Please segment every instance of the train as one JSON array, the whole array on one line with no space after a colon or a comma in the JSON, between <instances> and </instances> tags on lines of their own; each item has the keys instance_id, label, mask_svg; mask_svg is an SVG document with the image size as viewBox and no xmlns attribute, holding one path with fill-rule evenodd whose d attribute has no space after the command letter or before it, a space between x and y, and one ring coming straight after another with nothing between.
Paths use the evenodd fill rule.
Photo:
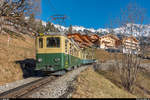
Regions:
<instances>
[{"instance_id":1,"label":"train","mask_svg":"<svg viewBox=\"0 0 150 100\"><path fill-rule=\"evenodd\" d=\"M35 45L36 43L36 67L35 71L36 70L44 71L54 73L60 72L58 73L64 73L65 71L69 71L76 68L86 64L91 64L97 61L93 58L92 53L87 50L90 48L80 48L76 42L71 38L71 39L68 38L65 32L47 32L49 33L38 34L40 35L36 36Z\"/></svg>"}]
</instances>

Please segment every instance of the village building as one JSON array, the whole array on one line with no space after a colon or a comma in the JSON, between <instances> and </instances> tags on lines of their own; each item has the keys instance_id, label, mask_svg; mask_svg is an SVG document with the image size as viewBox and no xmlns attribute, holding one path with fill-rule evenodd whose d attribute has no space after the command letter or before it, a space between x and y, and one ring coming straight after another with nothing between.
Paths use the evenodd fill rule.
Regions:
<instances>
[{"instance_id":1,"label":"village building","mask_svg":"<svg viewBox=\"0 0 150 100\"><path fill-rule=\"evenodd\" d=\"M139 42L135 37L131 36L128 37L124 37L122 40L123 52L124 53L132 53L137 54L140 50L139 46Z\"/></svg>"},{"instance_id":2,"label":"village building","mask_svg":"<svg viewBox=\"0 0 150 100\"><path fill-rule=\"evenodd\" d=\"M97 47L101 46L100 45L99 38L99 36L95 34L94 35L90 35L89 37L92 43Z\"/></svg>"},{"instance_id":3,"label":"village building","mask_svg":"<svg viewBox=\"0 0 150 100\"><path fill-rule=\"evenodd\" d=\"M66 35L69 37L67 38L73 38L76 43L77 41L77 45L78 44L80 48L91 47L93 45L90 41L88 37L88 36L83 35L82 37L82 35L78 33L73 33L75 34L70 34Z\"/></svg>"},{"instance_id":4,"label":"village building","mask_svg":"<svg viewBox=\"0 0 150 100\"><path fill-rule=\"evenodd\" d=\"M94 45L91 41L91 40L88 35L83 35L81 36L83 41L89 44L90 47Z\"/></svg>"},{"instance_id":5,"label":"village building","mask_svg":"<svg viewBox=\"0 0 150 100\"><path fill-rule=\"evenodd\" d=\"M100 45L99 47L103 49L118 49L118 48L121 44L121 43L120 39L116 36L112 34L108 34L108 35L101 36L99 39Z\"/></svg>"}]
</instances>

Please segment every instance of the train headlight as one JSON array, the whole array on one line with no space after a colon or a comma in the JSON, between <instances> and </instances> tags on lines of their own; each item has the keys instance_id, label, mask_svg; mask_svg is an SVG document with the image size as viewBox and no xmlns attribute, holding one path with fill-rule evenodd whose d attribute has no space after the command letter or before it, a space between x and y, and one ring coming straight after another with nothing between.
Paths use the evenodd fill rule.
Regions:
<instances>
[{"instance_id":1,"label":"train headlight","mask_svg":"<svg viewBox=\"0 0 150 100\"><path fill-rule=\"evenodd\" d=\"M50 68L51 71L54 71L54 68Z\"/></svg>"},{"instance_id":2,"label":"train headlight","mask_svg":"<svg viewBox=\"0 0 150 100\"><path fill-rule=\"evenodd\" d=\"M40 58L39 57L38 62L42 62L42 59Z\"/></svg>"},{"instance_id":3,"label":"train headlight","mask_svg":"<svg viewBox=\"0 0 150 100\"><path fill-rule=\"evenodd\" d=\"M54 61L56 62L60 62L60 58L55 58Z\"/></svg>"}]
</instances>

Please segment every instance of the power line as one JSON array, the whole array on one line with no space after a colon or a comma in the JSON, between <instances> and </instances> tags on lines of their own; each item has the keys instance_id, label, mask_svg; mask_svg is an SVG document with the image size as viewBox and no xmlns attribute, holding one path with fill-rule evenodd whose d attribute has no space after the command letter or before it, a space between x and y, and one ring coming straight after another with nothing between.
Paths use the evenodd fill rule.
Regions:
<instances>
[{"instance_id":1,"label":"power line","mask_svg":"<svg viewBox=\"0 0 150 100\"><path fill-rule=\"evenodd\" d=\"M66 18L67 20L67 16L65 15L58 14L50 16L51 20L51 23L53 21L58 24L60 25L64 25L64 27L66 23L65 22Z\"/></svg>"},{"instance_id":2,"label":"power line","mask_svg":"<svg viewBox=\"0 0 150 100\"><path fill-rule=\"evenodd\" d=\"M67 21L65 20L69 18L64 14L60 14L59 12L54 5L53 6L52 0L48 0L48 4L49 4L52 10L55 14L49 17L48 20L50 20L50 21L60 25L64 25L65 27L66 23L65 21Z\"/></svg>"}]
</instances>

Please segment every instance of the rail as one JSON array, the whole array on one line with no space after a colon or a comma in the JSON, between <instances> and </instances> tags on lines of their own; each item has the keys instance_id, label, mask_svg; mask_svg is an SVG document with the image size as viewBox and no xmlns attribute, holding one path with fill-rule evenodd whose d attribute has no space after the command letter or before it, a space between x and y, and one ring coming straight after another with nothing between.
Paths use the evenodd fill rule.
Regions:
<instances>
[{"instance_id":1,"label":"rail","mask_svg":"<svg viewBox=\"0 0 150 100\"><path fill-rule=\"evenodd\" d=\"M0 98L26 98L30 95L42 88L46 85L47 85L55 79L55 76L48 76L50 77L45 77L43 78L32 82L18 87L7 91L0 94Z\"/></svg>"}]
</instances>

